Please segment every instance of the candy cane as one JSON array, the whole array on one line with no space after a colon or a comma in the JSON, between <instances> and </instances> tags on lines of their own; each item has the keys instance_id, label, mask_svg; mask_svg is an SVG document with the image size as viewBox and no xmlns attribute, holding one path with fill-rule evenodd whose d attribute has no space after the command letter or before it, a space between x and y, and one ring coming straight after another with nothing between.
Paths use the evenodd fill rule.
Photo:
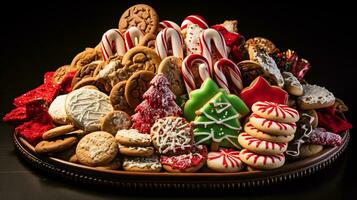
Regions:
<instances>
[{"instance_id":1,"label":"candy cane","mask_svg":"<svg viewBox=\"0 0 357 200\"><path fill-rule=\"evenodd\" d=\"M227 77L224 72L225 68L226 69L228 70L230 79L233 84L233 86L231 86L231 93L233 93L238 94L238 93L243 87L240 69L239 68L236 64L229 59L225 58L221 58L215 63L214 68L214 72L213 72L215 80L216 80L217 84L228 92L230 92Z\"/></svg>"},{"instance_id":2,"label":"candy cane","mask_svg":"<svg viewBox=\"0 0 357 200\"><path fill-rule=\"evenodd\" d=\"M140 41L143 37L144 35L142 31L136 27L130 27L125 33L124 35L125 43L126 50L128 50L136 46Z\"/></svg>"},{"instance_id":3,"label":"candy cane","mask_svg":"<svg viewBox=\"0 0 357 200\"><path fill-rule=\"evenodd\" d=\"M219 32L213 29L207 29L202 32L202 33L199 39L200 47L201 51L201 55L206 58L208 62L211 69L213 68L213 64L214 62L213 57L213 53L214 49L212 45L212 41L215 46L216 52L215 52L218 58L218 59L223 58L228 58L227 51L227 47L223 37L222 36Z\"/></svg>"},{"instance_id":4,"label":"candy cane","mask_svg":"<svg viewBox=\"0 0 357 200\"><path fill-rule=\"evenodd\" d=\"M101 42L101 47L104 60L108 60L110 56L114 55L115 53L121 56L123 56L126 52L124 39L122 35L119 31L118 29L111 29L109 30L103 34Z\"/></svg>"},{"instance_id":5,"label":"candy cane","mask_svg":"<svg viewBox=\"0 0 357 200\"><path fill-rule=\"evenodd\" d=\"M180 32L181 30L180 26L179 26L174 22L168 20L164 20L159 23L159 27L161 30L167 28L173 28L177 31Z\"/></svg>"},{"instance_id":6,"label":"candy cane","mask_svg":"<svg viewBox=\"0 0 357 200\"><path fill-rule=\"evenodd\" d=\"M156 51L157 53L160 57L162 59L168 56L169 48L169 42L171 42L171 46L173 54L173 56L183 59L183 42L181 36L179 32L172 28L166 28L159 32L159 33L156 38Z\"/></svg>"},{"instance_id":7,"label":"candy cane","mask_svg":"<svg viewBox=\"0 0 357 200\"><path fill-rule=\"evenodd\" d=\"M187 16L184 20L181 25L181 29L182 31L186 29L189 24L195 24L199 25L202 29L207 29L209 27L205 19L202 17L198 15L191 15Z\"/></svg>"},{"instance_id":8,"label":"candy cane","mask_svg":"<svg viewBox=\"0 0 357 200\"><path fill-rule=\"evenodd\" d=\"M202 56L198 54L192 54L188 56L183 60L183 61L181 69L182 76L186 87L188 95L191 91L196 89L195 81L194 80L194 76L192 72L192 68L195 64L199 64L198 68L199 70L199 74L202 81L203 81L207 78L210 77L211 72L210 71L207 60Z\"/></svg>"}]
</instances>

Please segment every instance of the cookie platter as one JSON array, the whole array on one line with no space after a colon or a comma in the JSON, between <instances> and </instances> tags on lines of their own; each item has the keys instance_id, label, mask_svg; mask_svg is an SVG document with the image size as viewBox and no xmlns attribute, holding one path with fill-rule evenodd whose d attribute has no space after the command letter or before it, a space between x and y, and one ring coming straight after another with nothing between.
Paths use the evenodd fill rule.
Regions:
<instances>
[{"instance_id":1,"label":"cookie platter","mask_svg":"<svg viewBox=\"0 0 357 200\"><path fill-rule=\"evenodd\" d=\"M209 26L202 16L194 15L187 16L180 26L169 20L159 21L156 11L148 5L140 4L131 7L124 12L119 21L119 27L105 32L99 44L93 48L87 48L75 56L70 64L59 67L56 71L46 73L42 85L14 99L14 109L2 119L15 127L13 141L21 156L39 169L76 182L123 187L167 188L239 188L260 186L287 181L313 173L334 162L347 146L349 139L349 130L353 127L343 116L349 108L326 88L309 83L304 77L311 67L309 62L290 50L282 51L266 38L256 37L246 40L238 31L236 20L227 20L220 24Z\"/></svg>"}]
</instances>

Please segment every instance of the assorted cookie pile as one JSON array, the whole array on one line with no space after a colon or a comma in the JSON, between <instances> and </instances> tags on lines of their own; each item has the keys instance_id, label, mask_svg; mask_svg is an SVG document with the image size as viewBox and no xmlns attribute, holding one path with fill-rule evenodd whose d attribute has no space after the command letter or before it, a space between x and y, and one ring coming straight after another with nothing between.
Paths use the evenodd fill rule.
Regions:
<instances>
[{"instance_id":1,"label":"assorted cookie pile","mask_svg":"<svg viewBox=\"0 0 357 200\"><path fill-rule=\"evenodd\" d=\"M16 134L35 146L35 152L47 156L53 156L70 162L107 170L118 170L146 172L158 172L165 171L175 173L200 172L237 172L247 170L268 170L282 167L286 162L290 162L317 154L325 148L341 145L342 140L339 134L353 127L342 116L348 110L347 106L324 87L308 83L304 78L310 67L309 61L299 57L293 50L280 50L268 39L257 37L246 40L238 31L236 20L228 20L210 27L202 16L194 15L187 16L180 26L173 22L166 20L160 21L155 10L147 5L139 4L131 7L123 13L119 21L119 27L105 32L99 44L93 48L87 48L74 57L69 65L61 66L55 71L46 73L42 85L14 99L15 108L2 119L15 126Z\"/></svg>"}]
</instances>

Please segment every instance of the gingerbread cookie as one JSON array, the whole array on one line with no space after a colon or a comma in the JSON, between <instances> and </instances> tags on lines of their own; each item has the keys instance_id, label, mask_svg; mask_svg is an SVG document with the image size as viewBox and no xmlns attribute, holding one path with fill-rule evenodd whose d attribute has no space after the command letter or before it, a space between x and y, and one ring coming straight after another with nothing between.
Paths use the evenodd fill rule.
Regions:
<instances>
[{"instance_id":1,"label":"gingerbread cookie","mask_svg":"<svg viewBox=\"0 0 357 200\"><path fill-rule=\"evenodd\" d=\"M85 86L94 86L100 90L101 92L105 92L106 93L110 91L112 87L104 82L100 81L94 77L86 77L88 78L84 78L78 82L73 86L73 90L78 90L76 89L83 88Z\"/></svg>"},{"instance_id":2,"label":"gingerbread cookie","mask_svg":"<svg viewBox=\"0 0 357 200\"><path fill-rule=\"evenodd\" d=\"M109 97L105 94L99 91L90 89L79 89L73 91L67 95L65 106L67 115L75 125L87 131L94 131L100 129L100 119L113 110L111 103L110 105Z\"/></svg>"},{"instance_id":3,"label":"gingerbread cookie","mask_svg":"<svg viewBox=\"0 0 357 200\"><path fill-rule=\"evenodd\" d=\"M108 163L112 161L116 156L118 152L118 147L116 142L114 136L109 133L102 131L97 131L88 134L81 139L78 143L76 150L76 154L79 162L85 165L92 166L100 166Z\"/></svg>"},{"instance_id":4,"label":"gingerbread cookie","mask_svg":"<svg viewBox=\"0 0 357 200\"><path fill-rule=\"evenodd\" d=\"M273 135L265 133L256 128L249 122L247 123L246 123L244 127L244 131L248 133L250 135L258 139L271 142L280 143L287 143L293 140L294 136L293 134L291 135Z\"/></svg>"},{"instance_id":5,"label":"gingerbread cookie","mask_svg":"<svg viewBox=\"0 0 357 200\"><path fill-rule=\"evenodd\" d=\"M324 108L332 106L335 102L335 98L333 94L323 87L317 86L318 85L303 84L304 94L298 98L298 100L299 108L303 110L308 110L315 109Z\"/></svg>"},{"instance_id":6,"label":"gingerbread cookie","mask_svg":"<svg viewBox=\"0 0 357 200\"><path fill-rule=\"evenodd\" d=\"M144 134L139 132L135 129L130 129L126 130L120 130L116 133L115 137L118 143L122 145L129 146L140 146L144 147L152 145L151 144L151 138L149 134Z\"/></svg>"},{"instance_id":7,"label":"gingerbread cookie","mask_svg":"<svg viewBox=\"0 0 357 200\"><path fill-rule=\"evenodd\" d=\"M97 60L101 60L102 58L101 52L96 50L92 48L86 48L84 51L76 55L72 61L70 66L72 67L70 68L76 69L80 68L92 62Z\"/></svg>"},{"instance_id":8,"label":"gingerbread cookie","mask_svg":"<svg viewBox=\"0 0 357 200\"><path fill-rule=\"evenodd\" d=\"M118 146L120 154L127 156L147 157L149 157L153 155L155 151L154 147L150 146L146 147L134 146L126 146L119 144Z\"/></svg>"},{"instance_id":9,"label":"gingerbread cookie","mask_svg":"<svg viewBox=\"0 0 357 200\"><path fill-rule=\"evenodd\" d=\"M133 112L133 110L129 105L126 100L125 95L125 88L127 81L122 81L114 85L114 86L111 91L109 97L112 105L115 110L121 110L131 115Z\"/></svg>"},{"instance_id":10,"label":"gingerbread cookie","mask_svg":"<svg viewBox=\"0 0 357 200\"><path fill-rule=\"evenodd\" d=\"M122 111L114 111L107 113L101 120L101 130L107 132L112 133L110 134L115 135L118 131L119 130L125 129L129 129L131 125L131 121L130 116L126 113Z\"/></svg>"},{"instance_id":11,"label":"gingerbread cookie","mask_svg":"<svg viewBox=\"0 0 357 200\"><path fill-rule=\"evenodd\" d=\"M158 69L158 73L162 73L168 80L170 83L170 89L176 96L180 96L186 93L185 89L185 85L182 78L181 72L182 60L179 58L174 56L170 56L165 58L164 58L160 64Z\"/></svg>"},{"instance_id":12,"label":"gingerbread cookie","mask_svg":"<svg viewBox=\"0 0 357 200\"><path fill-rule=\"evenodd\" d=\"M276 135L281 135L288 136L294 134L296 130L296 124L294 123L284 123L276 121L269 120L259 116L260 115L254 114L252 114L249 119L249 122L255 127L260 130L269 134Z\"/></svg>"},{"instance_id":13,"label":"gingerbread cookie","mask_svg":"<svg viewBox=\"0 0 357 200\"><path fill-rule=\"evenodd\" d=\"M76 144L78 141L77 137L73 136L67 136L65 137L61 137L50 141L44 140L38 143L35 147L35 151L40 154L45 154L59 152L68 149Z\"/></svg>"},{"instance_id":14,"label":"gingerbread cookie","mask_svg":"<svg viewBox=\"0 0 357 200\"><path fill-rule=\"evenodd\" d=\"M267 39L262 37L253 37L255 38L251 38L246 41L245 46L247 49L251 46L257 46L261 48L269 54L271 54L275 52L279 51L274 44L274 43Z\"/></svg>"},{"instance_id":15,"label":"gingerbread cookie","mask_svg":"<svg viewBox=\"0 0 357 200\"><path fill-rule=\"evenodd\" d=\"M93 77L94 72L97 67L102 61L94 61L84 66L77 70L77 71L74 76L72 80L72 88L77 83L84 78L91 77Z\"/></svg>"},{"instance_id":16,"label":"gingerbread cookie","mask_svg":"<svg viewBox=\"0 0 357 200\"><path fill-rule=\"evenodd\" d=\"M244 133L239 134L238 139L239 144L244 148L255 153L262 155L272 155L281 154L285 152L287 148L287 143L281 143L265 141L260 139L258 139L252 136L247 133L243 132Z\"/></svg>"},{"instance_id":17,"label":"gingerbread cookie","mask_svg":"<svg viewBox=\"0 0 357 200\"><path fill-rule=\"evenodd\" d=\"M157 172L161 171L162 167L158 156L154 154L155 155L153 155L149 157L128 157L124 158L123 165L123 169L126 171L145 172Z\"/></svg>"},{"instance_id":18,"label":"gingerbread cookie","mask_svg":"<svg viewBox=\"0 0 357 200\"><path fill-rule=\"evenodd\" d=\"M300 148L300 151L299 158L304 158L312 156L316 154L317 154L323 150L323 146L322 145L312 144L302 144Z\"/></svg>"},{"instance_id":19,"label":"gingerbread cookie","mask_svg":"<svg viewBox=\"0 0 357 200\"><path fill-rule=\"evenodd\" d=\"M56 127L47 131L43 133L42 137L45 141L46 140L53 138L57 138L56 137L64 135L73 131L76 129L74 125L68 124L70 125L64 125Z\"/></svg>"},{"instance_id":20,"label":"gingerbread cookie","mask_svg":"<svg viewBox=\"0 0 357 200\"><path fill-rule=\"evenodd\" d=\"M263 118L275 121L287 123L294 123L298 121L300 116L297 110L291 108L284 104L279 104L274 102L264 101L258 101L252 105L252 112L258 115Z\"/></svg>"},{"instance_id":21,"label":"gingerbread cookie","mask_svg":"<svg viewBox=\"0 0 357 200\"><path fill-rule=\"evenodd\" d=\"M140 46L138 46L131 49L124 55L122 63L125 67L126 65L126 70L130 73L132 73L141 70L145 70L150 71L154 73L156 72L161 61L160 57L156 54L155 50L152 49L148 47Z\"/></svg>"},{"instance_id":22,"label":"gingerbread cookie","mask_svg":"<svg viewBox=\"0 0 357 200\"><path fill-rule=\"evenodd\" d=\"M304 91L302 86L299 80L290 72L282 72L282 75L284 79L285 85L285 87L288 93L295 96L299 96L303 95Z\"/></svg>"},{"instance_id":23,"label":"gingerbread cookie","mask_svg":"<svg viewBox=\"0 0 357 200\"><path fill-rule=\"evenodd\" d=\"M119 21L119 30L121 33L125 33L125 31L131 27L136 27L140 29L143 33L148 34L148 33L155 34L157 31L159 27L159 19L157 14L155 10L151 7L147 5L143 4L137 4L127 9L122 15Z\"/></svg>"},{"instance_id":24,"label":"gingerbread cookie","mask_svg":"<svg viewBox=\"0 0 357 200\"><path fill-rule=\"evenodd\" d=\"M48 111L49 114L54 122L60 124L68 124L69 120L65 109L65 102L67 95L60 95L56 97L50 105Z\"/></svg>"},{"instance_id":25,"label":"gingerbread cookie","mask_svg":"<svg viewBox=\"0 0 357 200\"><path fill-rule=\"evenodd\" d=\"M139 46L144 46L152 49L155 50L156 39L156 35L154 34L149 33L145 35L144 36L141 40L140 39Z\"/></svg>"},{"instance_id":26,"label":"gingerbread cookie","mask_svg":"<svg viewBox=\"0 0 357 200\"><path fill-rule=\"evenodd\" d=\"M285 157L284 154L270 155L261 155L248 151L250 150L244 149L241 151L240 152L240 159L245 163L250 166L251 166L256 169L275 169L280 167L284 165L285 161Z\"/></svg>"},{"instance_id":27,"label":"gingerbread cookie","mask_svg":"<svg viewBox=\"0 0 357 200\"><path fill-rule=\"evenodd\" d=\"M215 152L209 152L208 155L207 163L206 164L208 168L216 172L228 172L226 173L233 172L237 172L242 170L245 166L245 164L241 161L239 156L240 152L233 149L226 149L222 148Z\"/></svg>"},{"instance_id":28,"label":"gingerbread cookie","mask_svg":"<svg viewBox=\"0 0 357 200\"><path fill-rule=\"evenodd\" d=\"M154 78L155 74L152 72L144 70L142 70L133 74L127 81L125 88L125 96L126 100L131 107L134 108L138 105L143 101L143 95L145 91L149 88L149 84L152 79Z\"/></svg>"}]
</instances>

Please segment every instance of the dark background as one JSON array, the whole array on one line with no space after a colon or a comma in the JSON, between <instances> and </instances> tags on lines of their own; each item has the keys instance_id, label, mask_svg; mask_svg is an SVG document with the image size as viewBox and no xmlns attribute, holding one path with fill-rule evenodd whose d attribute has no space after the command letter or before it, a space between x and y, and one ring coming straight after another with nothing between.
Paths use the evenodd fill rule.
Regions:
<instances>
[{"instance_id":1,"label":"dark background","mask_svg":"<svg viewBox=\"0 0 357 200\"><path fill-rule=\"evenodd\" d=\"M254 2L234 2L221 0L214 2L157 1L147 2L158 11L161 20L167 19L180 23L188 14L201 14L211 25L223 22L226 19L237 19L239 32L246 37L262 36L271 40L282 50L289 48L294 49L301 56L310 61L312 67L306 78L309 82L324 86L346 102L350 109L347 116L352 123L356 124L354 95L356 91L356 38L354 29L356 25L354 6L341 1L316 5L298 1L287 1L277 4ZM98 3L82 1L76 2L60 2L23 4L15 1L1 8L1 40L0 79L1 83L0 114L1 118L12 109L11 103L13 98L41 84L44 72L54 70L58 67L71 62L72 58L86 47L94 47L100 40L103 33L108 29L117 27L120 16L128 7L137 3L136 1L126 2L118 0ZM345 154L327 169L318 174L286 184L253 191L240 191L233 194L223 191L214 194L200 193L184 193L172 192L168 194L162 191L149 193L143 193L115 190L108 190L92 187L75 185L34 170L17 156L10 138L12 132L11 128L1 122L0 137L0 199L71 199L138 198L149 197L154 198L174 196L194 196L198 199L217 198L223 196L227 198L256 199L260 197L275 199L350 199L357 194L356 173L357 165L353 163L356 143L354 134L352 129L352 140Z\"/></svg>"}]
</instances>

